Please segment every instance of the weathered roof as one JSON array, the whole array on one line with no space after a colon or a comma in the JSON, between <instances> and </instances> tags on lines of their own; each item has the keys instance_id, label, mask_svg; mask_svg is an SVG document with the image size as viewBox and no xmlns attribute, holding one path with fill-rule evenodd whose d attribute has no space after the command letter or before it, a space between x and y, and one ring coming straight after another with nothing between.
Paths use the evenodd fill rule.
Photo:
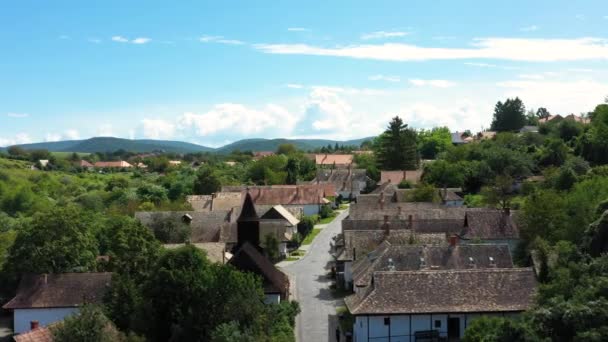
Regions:
<instances>
[{"instance_id":1,"label":"weathered roof","mask_svg":"<svg viewBox=\"0 0 608 342\"><path fill-rule=\"evenodd\" d=\"M80 160L79 162L79 166L82 167L93 167L94 165L89 162L85 160Z\"/></svg>"},{"instance_id":2,"label":"weathered roof","mask_svg":"<svg viewBox=\"0 0 608 342\"><path fill-rule=\"evenodd\" d=\"M282 219L286 221L293 226L296 226L300 221L289 211L281 205L274 206L264 214L260 217L263 219Z\"/></svg>"},{"instance_id":3,"label":"weathered roof","mask_svg":"<svg viewBox=\"0 0 608 342\"><path fill-rule=\"evenodd\" d=\"M353 160L353 154L315 154L315 161L317 165L334 165L332 164L341 165L348 165L352 164Z\"/></svg>"},{"instance_id":4,"label":"weathered roof","mask_svg":"<svg viewBox=\"0 0 608 342\"><path fill-rule=\"evenodd\" d=\"M446 269L453 269L513 268L513 264L508 244L458 244L454 246L440 245L393 245L385 241L375 250L355 262L353 266L353 278L356 286L369 286L372 273L378 271L392 271L410 271Z\"/></svg>"},{"instance_id":5,"label":"weathered roof","mask_svg":"<svg viewBox=\"0 0 608 342\"><path fill-rule=\"evenodd\" d=\"M485 208L483 209L468 209L465 216L463 235L469 239L477 238L482 239L519 239L519 231L517 223L517 217L518 213L515 211L506 212L502 210Z\"/></svg>"},{"instance_id":6,"label":"weathered roof","mask_svg":"<svg viewBox=\"0 0 608 342\"><path fill-rule=\"evenodd\" d=\"M224 263L227 261L226 252L226 242L206 242L204 243L192 243L191 245L195 247L204 251L209 261L219 263ZM167 249L174 249L182 247L186 245L184 242L179 244L163 244L163 247Z\"/></svg>"},{"instance_id":7,"label":"weathered roof","mask_svg":"<svg viewBox=\"0 0 608 342\"><path fill-rule=\"evenodd\" d=\"M292 235L288 231L285 221L269 220L261 219L259 229L259 241L264 241L266 235L271 234L275 236L278 241L285 242L292 240ZM238 228L237 223L228 223L230 224L223 225L220 234L220 241L228 243L234 243L238 242Z\"/></svg>"},{"instance_id":8,"label":"weathered roof","mask_svg":"<svg viewBox=\"0 0 608 342\"><path fill-rule=\"evenodd\" d=\"M355 315L370 314L404 314L437 313L492 312L514 312L527 310L532 304L537 285L534 273L531 268L511 268L506 269L447 270L425 271L389 271L375 272L373 284L368 290L350 296L345 299L346 304L350 312Z\"/></svg>"},{"instance_id":9,"label":"weathered roof","mask_svg":"<svg viewBox=\"0 0 608 342\"><path fill-rule=\"evenodd\" d=\"M262 277L264 289L264 293L280 293L286 296L289 292L289 279L284 273L279 270L264 256L252 245L247 241L234 255L230 260L229 264L242 271L251 272Z\"/></svg>"},{"instance_id":10,"label":"weathered roof","mask_svg":"<svg viewBox=\"0 0 608 342\"><path fill-rule=\"evenodd\" d=\"M342 227L343 231L352 230L387 230L385 229L395 230L412 229L417 233L442 233L446 234L453 233L461 233L463 228L463 219L411 219L413 220L392 217L387 221L377 219L367 220L352 219L348 218L342 221Z\"/></svg>"},{"instance_id":11,"label":"weathered roof","mask_svg":"<svg viewBox=\"0 0 608 342\"><path fill-rule=\"evenodd\" d=\"M94 273L68 273L54 274L24 275L19 285L16 296L3 306L4 309L47 308L60 307L76 307L86 303L101 303L104 296L111 282L112 273Z\"/></svg>"},{"instance_id":12,"label":"weathered roof","mask_svg":"<svg viewBox=\"0 0 608 342\"><path fill-rule=\"evenodd\" d=\"M143 224L152 229L154 223L163 220L170 220L178 224L185 224L184 219L185 215L188 215L192 218L189 224L191 229L191 242L219 242L220 240L222 226L228 224L237 218L233 211L209 211L205 212L189 211L166 211L162 212L136 212L135 217Z\"/></svg>"},{"instance_id":13,"label":"weathered roof","mask_svg":"<svg viewBox=\"0 0 608 342\"><path fill-rule=\"evenodd\" d=\"M421 178L423 171L421 170L398 170L396 171L381 171L380 183L386 183L388 182L397 185L405 180L413 184L415 184L419 182Z\"/></svg>"},{"instance_id":14,"label":"weathered roof","mask_svg":"<svg viewBox=\"0 0 608 342\"><path fill-rule=\"evenodd\" d=\"M359 192L364 190L366 182L368 181L367 173L365 169L318 169L316 176L311 182L313 184L331 184L334 188L334 192L339 191L344 191Z\"/></svg>"},{"instance_id":15,"label":"weathered roof","mask_svg":"<svg viewBox=\"0 0 608 342\"><path fill-rule=\"evenodd\" d=\"M401 230L391 230L387 236L384 230L349 230L343 232L344 247L340 251L337 256L339 260L347 260L360 259L377 248L382 242L386 241L396 245L419 244L446 244L446 237L445 233L418 233L410 230L403 229Z\"/></svg>"},{"instance_id":16,"label":"weathered roof","mask_svg":"<svg viewBox=\"0 0 608 342\"><path fill-rule=\"evenodd\" d=\"M210 195L190 195L186 196L186 201L191 204L192 207L194 211L210 211L212 206L212 196Z\"/></svg>"},{"instance_id":17,"label":"weathered roof","mask_svg":"<svg viewBox=\"0 0 608 342\"><path fill-rule=\"evenodd\" d=\"M278 188L262 189L258 188L249 191L255 204L270 205L295 205L318 204L322 204L325 196L323 189L312 187L297 187L293 188Z\"/></svg>"},{"instance_id":18,"label":"weathered roof","mask_svg":"<svg viewBox=\"0 0 608 342\"><path fill-rule=\"evenodd\" d=\"M219 192L212 195L212 199L211 208L212 211L221 211L230 210L234 208L239 207L243 204L244 196L245 191L240 191L238 192Z\"/></svg>"},{"instance_id":19,"label":"weathered roof","mask_svg":"<svg viewBox=\"0 0 608 342\"><path fill-rule=\"evenodd\" d=\"M105 168L125 168L132 167L132 165L125 161L97 161L99 162L95 162L94 166L96 167Z\"/></svg>"}]
</instances>

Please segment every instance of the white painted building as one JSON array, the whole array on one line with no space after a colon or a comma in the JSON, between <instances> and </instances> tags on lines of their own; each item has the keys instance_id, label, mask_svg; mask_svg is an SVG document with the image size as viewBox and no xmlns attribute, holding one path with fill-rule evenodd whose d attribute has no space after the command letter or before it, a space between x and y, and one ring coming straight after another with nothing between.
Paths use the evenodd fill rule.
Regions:
<instances>
[{"instance_id":1,"label":"white painted building","mask_svg":"<svg viewBox=\"0 0 608 342\"><path fill-rule=\"evenodd\" d=\"M365 289L346 298L345 302L349 310L355 317L353 332L354 342L412 342L424 336L457 340L463 337L465 329L476 319L484 315L505 316L512 316L528 309L532 304L537 284L534 273L531 268L508 268L506 269L479 269L471 270L385 271L373 273L370 285Z\"/></svg>"},{"instance_id":2,"label":"white painted building","mask_svg":"<svg viewBox=\"0 0 608 342\"><path fill-rule=\"evenodd\" d=\"M111 281L111 273L64 273L58 274L29 275L22 278L16 296L3 306L4 309L13 311L14 321L14 332L18 334L29 331L35 323L42 327L60 321L77 312L79 307L84 303L101 303Z\"/></svg>"}]
</instances>

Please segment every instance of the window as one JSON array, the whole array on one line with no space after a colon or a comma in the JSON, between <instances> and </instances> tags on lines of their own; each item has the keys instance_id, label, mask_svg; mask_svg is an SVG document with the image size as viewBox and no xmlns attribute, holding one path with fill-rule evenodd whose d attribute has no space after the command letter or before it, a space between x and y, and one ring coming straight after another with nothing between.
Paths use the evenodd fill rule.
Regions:
<instances>
[{"instance_id":1,"label":"window","mask_svg":"<svg viewBox=\"0 0 608 342\"><path fill-rule=\"evenodd\" d=\"M384 320L384 325L390 325L390 317L385 317Z\"/></svg>"},{"instance_id":2,"label":"window","mask_svg":"<svg viewBox=\"0 0 608 342\"><path fill-rule=\"evenodd\" d=\"M434 325L435 328L441 328L441 320L435 320Z\"/></svg>"}]
</instances>

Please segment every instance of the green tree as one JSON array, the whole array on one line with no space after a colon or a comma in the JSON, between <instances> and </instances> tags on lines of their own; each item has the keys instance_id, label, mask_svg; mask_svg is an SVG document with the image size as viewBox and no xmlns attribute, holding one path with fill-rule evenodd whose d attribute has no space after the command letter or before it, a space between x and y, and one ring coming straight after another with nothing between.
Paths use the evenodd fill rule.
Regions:
<instances>
[{"instance_id":1,"label":"green tree","mask_svg":"<svg viewBox=\"0 0 608 342\"><path fill-rule=\"evenodd\" d=\"M37 213L30 223L25 224L18 234L8 254L7 265L14 276L25 273L55 273L94 270L95 260L98 253L97 244L91 229L91 224L89 217L80 211L74 206L55 207L48 211Z\"/></svg>"},{"instance_id":2,"label":"green tree","mask_svg":"<svg viewBox=\"0 0 608 342\"><path fill-rule=\"evenodd\" d=\"M209 195L219 191L221 187L221 183L218 177L210 167L206 166L200 168L193 186L193 193L199 195Z\"/></svg>"},{"instance_id":3,"label":"green tree","mask_svg":"<svg viewBox=\"0 0 608 342\"><path fill-rule=\"evenodd\" d=\"M592 114L592 120L589 128L582 136L580 140L579 147L582 156L593 164L604 164L608 163L608 104L601 104L597 106Z\"/></svg>"},{"instance_id":4,"label":"green tree","mask_svg":"<svg viewBox=\"0 0 608 342\"><path fill-rule=\"evenodd\" d=\"M539 107L536 112L536 116L540 119L545 119L551 116L550 112L547 109L543 107Z\"/></svg>"},{"instance_id":5,"label":"green tree","mask_svg":"<svg viewBox=\"0 0 608 342\"><path fill-rule=\"evenodd\" d=\"M527 121L525 107L522 101L517 97L514 99L507 99L503 104L500 100L495 106L494 115L491 127L492 130L501 132L510 131L516 131L520 129L525 125Z\"/></svg>"},{"instance_id":6,"label":"green tree","mask_svg":"<svg viewBox=\"0 0 608 342\"><path fill-rule=\"evenodd\" d=\"M280 259L279 252L279 242L277 238L276 238L274 234L267 234L264 238L264 249L267 256L272 262L276 262Z\"/></svg>"},{"instance_id":7,"label":"green tree","mask_svg":"<svg viewBox=\"0 0 608 342\"><path fill-rule=\"evenodd\" d=\"M458 164L451 163L444 160L438 160L426 165L425 168L423 178L426 182L442 188L447 192L447 187L458 187L462 186L464 179L464 172L461 166Z\"/></svg>"},{"instance_id":8,"label":"green tree","mask_svg":"<svg viewBox=\"0 0 608 342\"><path fill-rule=\"evenodd\" d=\"M287 164L285 170L287 174L286 183L289 184L296 184L297 182L298 176L300 173L299 160L295 158L290 157L287 162Z\"/></svg>"},{"instance_id":9,"label":"green tree","mask_svg":"<svg viewBox=\"0 0 608 342\"><path fill-rule=\"evenodd\" d=\"M438 127L431 130L422 130L418 132L418 141L421 158L426 159L435 159L438 154L448 149L451 144L451 133L447 127Z\"/></svg>"},{"instance_id":10,"label":"green tree","mask_svg":"<svg viewBox=\"0 0 608 342\"><path fill-rule=\"evenodd\" d=\"M90 342L102 342L127 341L127 338L114 327L109 319L104 314L101 308L91 305L86 305L80 308L77 314L67 317L62 323L50 328L53 336L53 341L58 342L71 342L75 341ZM135 341L135 339L128 339L131 341Z\"/></svg>"},{"instance_id":11,"label":"green tree","mask_svg":"<svg viewBox=\"0 0 608 342\"><path fill-rule=\"evenodd\" d=\"M439 202L440 200L436 189L432 184L419 183L407 196L407 202Z\"/></svg>"},{"instance_id":12,"label":"green tree","mask_svg":"<svg viewBox=\"0 0 608 342\"><path fill-rule=\"evenodd\" d=\"M482 189L482 194L484 195L484 199L487 204L494 207L498 207L502 209L505 209L510 207L511 200L514 194L513 189L513 180L510 176L500 175L496 177L496 178L493 184Z\"/></svg>"},{"instance_id":13,"label":"green tree","mask_svg":"<svg viewBox=\"0 0 608 342\"><path fill-rule=\"evenodd\" d=\"M277 149L277 154L286 155L290 155L294 154L297 150L297 148L292 144L287 143L285 144L280 144Z\"/></svg>"},{"instance_id":14,"label":"green tree","mask_svg":"<svg viewBox=\"0 0 608 342\"><path fill-rule=\"evenodd\" d=\"M557 166L561 166L566 160L568 156L569 150L568 146L560 139L547 139L540 153L539 161L540 165L548 166L549 165Z\"/></svg>"},{"instance_id":15,"label":"green tree","mask_svg":"<svg viewBox=\"0 0 608 342\"><path fill-rule=\"evenodd\" d=\"M589 226L585 232L585 237L583 241L583 245L585 250L593 257L597 257L608 252L608 210L605 210L599 219L591 224Z\"/></svg>"},{"instance_id":16,"label":"green tree","mask_svg":"<svg viewBox=\"0 0 608 342\"><path fill-rule=\"evenodd\" d=\"M415 131L409 128L403 123L402 119L397 116L392 119L386 131L380 136L378 147L376 153L379 167L384 170L412 170L417 169L419 160L417 152L416 135Z\"/></svg>"}]
</instances>

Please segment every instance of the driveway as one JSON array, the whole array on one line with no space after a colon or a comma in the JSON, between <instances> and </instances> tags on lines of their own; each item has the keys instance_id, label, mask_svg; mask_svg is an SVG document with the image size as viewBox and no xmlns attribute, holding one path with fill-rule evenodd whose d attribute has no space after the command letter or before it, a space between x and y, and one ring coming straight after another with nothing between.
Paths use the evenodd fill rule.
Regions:
<instances>
[{"instance_id":1,"label":"driveway","mask_svg":"<svg viewBox=\"0 0 608 342\"><path fill-rule=\"evenodd\" d=\"M296 320L296 336L298 342L322 342L335 341L335 332L337 324L336 308L344 303L342 299L335 299L332 295L330 288L332 281L329 275L330 269L333 258L330 252L330 239L341 231L341 222L348 214L348 209L340 214L320 232L311 245L307 254L301 259L282 268L289 274L291 281L296 283L293 287L295 297L300 303L301 311Z\"/></svg>"}]
</instances>

